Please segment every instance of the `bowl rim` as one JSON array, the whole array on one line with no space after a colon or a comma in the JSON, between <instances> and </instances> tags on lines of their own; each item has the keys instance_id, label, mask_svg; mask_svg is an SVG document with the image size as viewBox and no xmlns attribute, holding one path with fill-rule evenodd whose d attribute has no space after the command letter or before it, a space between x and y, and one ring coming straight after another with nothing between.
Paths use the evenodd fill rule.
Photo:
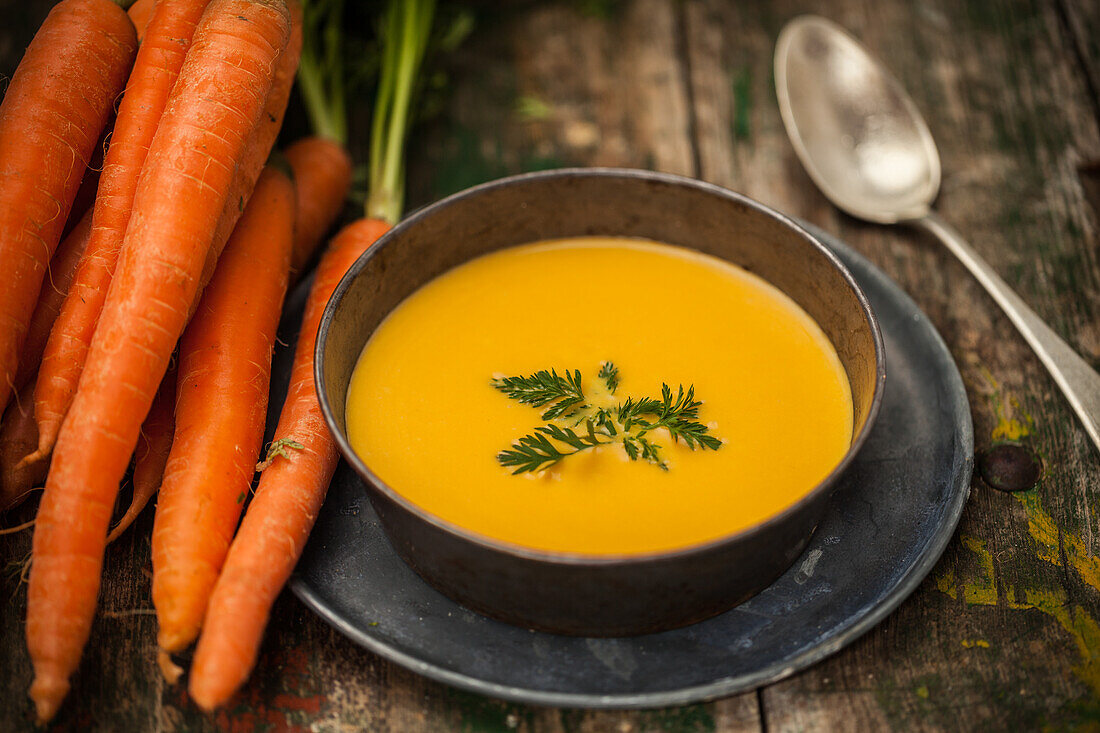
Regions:
<instances>
[{"instance_id":1,"label":"bowl rim","mask_svg":"<svg viewBox=\"0 0 1100 733\"><path fill-rule=\"evenodd\" d=\"M881 329L866 295L839 258L811 233L790 217L744 195L714 184L680 175L639 169L607 167L568 167L520 174L492 180L463 190L415 210L386 232L359 257L342 277L324 308L313 350L314 385L325 421L342 455L364 482L406 511L456 539L474 544L487 551L502 553L526 560L570 566L605 567L678 560L707 553L731 542L744 540L784 522L803 507L830 491L868 438L882 403L886 373L885 353ZM853 437L846 453L828 474L797 501L756 524L696 544L641 553L591 553L556 551L528 547L483 535L437 516L406 498L377 476L352 448L345 432L339 429L333 408L328 399L323 364L327 336L337 308L353 282L379 252L420 220L489 191L528 182L573 177L596 178L628 178L690 188L743 205L793 231L826 258L854 294L871 332L874 349L875 377L872 398L862 427Z\"/></svg>"}]
</instances>

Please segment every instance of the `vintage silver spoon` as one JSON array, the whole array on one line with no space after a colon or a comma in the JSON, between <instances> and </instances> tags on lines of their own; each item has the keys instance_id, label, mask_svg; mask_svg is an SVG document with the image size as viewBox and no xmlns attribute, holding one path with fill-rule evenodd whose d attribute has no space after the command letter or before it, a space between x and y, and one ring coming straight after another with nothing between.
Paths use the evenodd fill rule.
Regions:
<instances>
[{"instance_id":1,"label":"vintage silver spoon","mask_svg":"<svg viewBox=\"0 0 1100 733\"><path fill-rule=\"evenodd\" d=\"M952 227L942 220L930 207L939 190L941 171L937 148L920 113L895 78L885 71L853 37L833 22L809 14L790 21L779 34L774 60L776 89L782 118L795 150L813 181L837 207L856 217L884 224L904 223L918 227L937 237L953 252L1005 312L1054 378L1083 424L1094 445L1100 450L1100 375L1038 317Z\"/></svg>"}]
</instances>

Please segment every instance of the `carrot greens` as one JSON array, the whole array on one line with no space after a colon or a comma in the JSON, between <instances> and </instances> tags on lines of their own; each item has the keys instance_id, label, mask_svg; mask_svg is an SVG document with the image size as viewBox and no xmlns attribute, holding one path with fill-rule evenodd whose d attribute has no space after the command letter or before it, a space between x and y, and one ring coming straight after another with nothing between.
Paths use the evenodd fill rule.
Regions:
<instances>
[{"instance_id":1,"label":"carrot greens","mask_svg":"<svg viewBox=\"0 0 1100 733\"><path fill-rule=\"evenodd\" d=\"M408 0L390 4L383 19L383 45L379 87L372 122L369 170L369 193L366 205L366 216L396 224L403 208L404 188L403 152L410 121L410 111L415 82L427 47L435 4L433 0Z\"/></svg>"},{"instance_id":2,"label":"carrot greens","mask_svg":"<svg viewBox=\"0 0 1100 733\"><path fill-rule=\"evenodd\" d=\"M585 396L580 370L565 371L563 377L554 370L542 370L528 376L501 377L491 380L490 385L518 402L536 407L547 407L540 417L549 423L518 439L510 448L500 452L496 458L502 466L514 469L512 474L535 473L551 467L566 457L602 445L621 444L630 461L643 460L667 471L669 465L660 456L661 446L651 440L650 432L665 429L675 443L683 442L689 449L718 450L723 442L709 433L709 428L697 420L702 402L695 399L694 386L678 386L675 398L669 384L662 384L661 398L629 398L615 405L611 398L619 384L619 370L612 361L602 363L598 376L603 383L604 395ZM583 425L579 433L574 429Z\"/></svg>"},{"instance_id":3,"label":"carrot greens","mask_svg":"<svg viewBox=\"0 0 1100 733\"><path fill-rule=\"evenodd\" d=\"M303 3L303 44L298 73L298 81L306 111L316 136L347 146L347 128L345 96L346 92L341 25L344 0L310 0Z\"/></svg>"}]
</instances>

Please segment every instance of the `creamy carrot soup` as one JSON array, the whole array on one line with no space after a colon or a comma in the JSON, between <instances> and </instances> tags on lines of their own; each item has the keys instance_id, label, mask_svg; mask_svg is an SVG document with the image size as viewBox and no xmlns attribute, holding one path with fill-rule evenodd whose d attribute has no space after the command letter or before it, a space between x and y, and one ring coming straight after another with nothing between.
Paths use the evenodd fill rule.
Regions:
<instances>
[{"instance_id":1,"label":"creamy carrot soup","mask_svg":"<svg viewBox=\"0 0 1100 733\"><path fill-rule=\"evenodd\" d=\"M850 446L853 416L849 382L835 351L816 323L785 295L766 282L724 261L679 247L623 238L580 238L533 243L486 255L436 278L402 302L371 336L353 373L347 403L348 436L354 449L384 482L423 509L462 528L517 545L553 551L606 554L646 553L699 544L757 524L801 499L834 468Z\"/></svg>"}]
</instances>

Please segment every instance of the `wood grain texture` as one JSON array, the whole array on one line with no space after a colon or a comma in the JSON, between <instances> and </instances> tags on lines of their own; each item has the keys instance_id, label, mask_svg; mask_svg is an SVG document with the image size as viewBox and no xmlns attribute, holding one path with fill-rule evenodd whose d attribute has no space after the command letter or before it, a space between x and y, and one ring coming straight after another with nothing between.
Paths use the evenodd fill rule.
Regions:
<instances>
[{"instance_id":1,"label":"wood grain texture","mask_svg":"<svg viewBox=\"0 0 1100 733\"><path fill-rule=\"evenodd\" d=\"M1100 3L1077 0L1059 0L1059 7L1066 25L1067 34L1073 45L1073 50L1077 55L1088 85L1089 93L1096 115L1100 118Z\"/></svg>"},{"instance_id":2,"label":"wood grain texture","mask_svg":"<svg viewBox=\"0 0 1100 733\"><path fill-rule=\"evenodd\" d=\"M1087 206L1077 166L1092 155L1099 140L1087 80L1068 42L1058 6L1039 3L926 3L913 7L898 3L775 3L762 24L754 8L714 2L688 2L688 29L701 40L689 44L695 99L725 97L699 111L702 175L834 231L894 277L934 320L960 366L972 404L979 450L1005 435L1015 418L1031 432L1025 438L1047 458L1048 474L1039 490L1022 499L994 492L977 480L958 536L929 580L888 620L844 652L805 673L766 688L761 697L768 730L1015 728L1050 724L1061 728L1096 719L1097 709L1095 618L1100 597L1091 571L1096 550L1094 496L1098 460L1053 385L1006 320L963 270L935 243L910 232L862 224L831 209L802 172L783 133L769 79L772 41L785 20L807 10L827 15L850 28L901 79L927 117L944 159L944 185L938 208L1061 334L1096 364L1097 297L1096 213ZM734 131L733 166L727 165L725 126ZM714 32L715 27L738 28L738 34Z\"/></svg>"},{"instance_id":3,"label":"wood grain texture","mask_svg":"<svg viewBox=\"0 0 1100 733\"><path fill-rule=\"evenodd\" d=\"M1095 726L1100 719L1100 460L1040 364L969 275L938 244L912 231L864 224L837 212L813 186L794 156L779 119L771 68L774 40L783 23L801 12L818 12L846 26L890 67L926 115L943 157L944 181L937 208L1051 326L1100 367L1100 134L1096 99L1100 13L1097 4L1062 0L879 0L621 0L479 4L477 31L446 65L449 90L442 113L415 131L410 147L409 198L413 207L499 175L566 165L636 166L687 174L725 185L838 234L897 281L932 319L959 365L971 401L978 450L1013 436L1034 448L1046 461L1040 488L1017 496L993 491L976 478L960 530L932 574L894 614L847 649L804 672L763 689L704 704L654 711L591 711L527 707L466 694L416 676L345 641L286 593L277 605L256 675L235 704L212 718L197 712L180 688L163 685L155 669L155 637L148 592L148 519L108 552L100 618L58 730L303 730L624 731L1004 730ZM9 575L0 588L0 730L30 730L31 711L24 692L31 675L21 632L26 595ZM30 548L28 536L0 537L0 555L16 560Z\"/></svg>"}]
</instances>

